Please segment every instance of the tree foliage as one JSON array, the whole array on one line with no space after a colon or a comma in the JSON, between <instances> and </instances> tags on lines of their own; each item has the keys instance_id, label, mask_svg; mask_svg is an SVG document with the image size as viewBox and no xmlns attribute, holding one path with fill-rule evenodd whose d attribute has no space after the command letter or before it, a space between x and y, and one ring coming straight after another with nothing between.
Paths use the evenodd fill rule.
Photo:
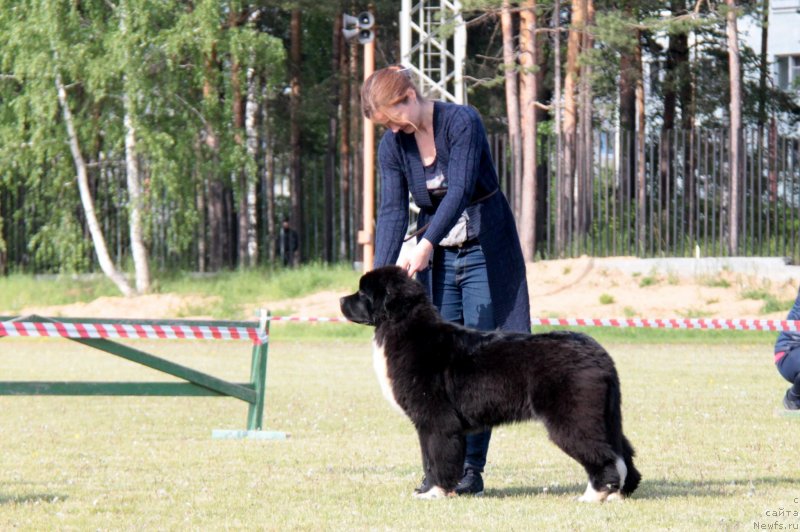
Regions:
<instances>
[{"instance_id":1,"label":"tree foliage","mask_svg":"<svg viewBox=\"0 0 800 532\"><path fill-rule=\"evenodd\" d=\"M114 261L123 269L130 269L129 197L126 179L126 116L136 133L136 156L142 176L144 238L154 267L208 270L244 266L241 233L255 225L261 262L272 256L275 221L288 214L293 191L290 184L290 22L292 9L302 11L301 104L294 119L300 126L303 202L301 241L306 257L342 260L358 260L355 236L360 224L358 87L361 79L361 51L357 43L341 46L339 66L332 65L334 20L344 12L356 14L369 6L364 2L205 0L0 0L0 199L0 273L10 270L47 271L90 271L97 267L76 180L76 172L56 91L56 74L63 79L80 149L87 164L96 209ZM539 137L556 131L553 112L561 96L554 82L553 21L559 21L558 36L566 68L569 31L589 33L578 59L581 82L590 85L578 105L590 108L581 118L593 128L612 129L620 122L621 80L633 54L640 54L643 66L631 74L649 88L645 108L648 131L657 132L665 122L714 128L728 125L729 84L724 1L594 0L595 17L584 29L572 27L572 2L564 1L555 15L552 0L537 0L536 108ZM480 109L490 133L504 133L507 128L500 12L502 0L463 0L469 34L466 69L470 103ZM743 125L764 124L757 102L765 102L767 115L786 129L796 127L800 114L795 96L759 82L759 51L742 47ZM397 1L381 0L371 3L376 16L377 68L400 61ZM737 2L737 15L759 17L763 1ZM346 181L323 201L323 174ZM527 3L510 2L519 35L518 13ZM259 213L254 221L240 215L246 208ZM322 239L336 238L341 246L322 246ZM679 36L686 36L688 51L681 55ZM331 97L338 80L342 95ZM332 118L339 133L331 140ZM243 120L248 108L253 120Z\"/></svg>"}]
</instances>

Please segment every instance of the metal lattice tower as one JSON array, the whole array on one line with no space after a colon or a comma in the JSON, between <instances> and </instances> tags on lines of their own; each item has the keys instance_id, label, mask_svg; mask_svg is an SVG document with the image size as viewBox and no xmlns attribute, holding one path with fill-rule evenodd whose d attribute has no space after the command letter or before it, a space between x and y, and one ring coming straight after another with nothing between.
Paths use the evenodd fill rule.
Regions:
<instances>
[{"instance_id":1,"label":"metal lattice tower","mask_svg":"<svg viewBox=\"0 0 800 532\"><path fill-rule=\"evenodd\" d=\"M416 73L419 89L430 98L445 100L465 105L467 99L463 78L463 69L466 52L466 29L461 12L461 3L457 0L415 0L403 0L400 17L401 63Z\"/></svg>"}]
</instances>

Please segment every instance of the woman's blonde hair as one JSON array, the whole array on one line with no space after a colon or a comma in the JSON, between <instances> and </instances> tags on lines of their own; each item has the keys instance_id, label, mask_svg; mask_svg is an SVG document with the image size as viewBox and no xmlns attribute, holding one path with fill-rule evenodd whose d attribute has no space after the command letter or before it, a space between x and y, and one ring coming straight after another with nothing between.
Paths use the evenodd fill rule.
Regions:
<instances>
[{"instance_id":1,"label":"woman's blonde hair","mask_svg":"<svg viewBox=\"0 0 800 532\"><path fill-rule=\"evenodd\" d=\"M413 90L419 102L425 100L411 78L409 69L399 65L394 65L376 71L367 78L361 89L361 97L362 111L365 117L370 118L377 112L384 114L392 122L399 123L392 115L386 112L386 108L405 102L408 98L409 89Z\"/></svg>"}]
</instances>

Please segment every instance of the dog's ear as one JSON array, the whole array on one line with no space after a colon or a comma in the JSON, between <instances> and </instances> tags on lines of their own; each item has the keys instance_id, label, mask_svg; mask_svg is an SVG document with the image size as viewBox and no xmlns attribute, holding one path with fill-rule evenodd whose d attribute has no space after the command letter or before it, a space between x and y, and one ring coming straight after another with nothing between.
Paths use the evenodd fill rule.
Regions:
<instances>
[{"instance_id":1,"label":"dog's ear","mask_svg":"<svg viewBox=\"0 0 800 532\"><path fill-rule=\"evenodd\" d=\"M387 286L384 291L383 304L383 308L384 314L388 317L392 316L397 310L397 300L395 302L396 290L389 286Z\"/></svg>"},{"instance_id":2,"label":"dog's ear","mask_svg":"<svg viewBox=\"0 0 800 532\"><path fill-rule=\"evenodd\" d=\"M369 274L369 280L372 281L373 311L377 322L405 317L413 311L415 306L425 301L427 296L421 284L414 280L409 278L406 272L397 267L386 267L375 270Z\"/></svg>"},{"instance_id":3,"label":"dog's ear","mask_svg":"<svg viewBox=\"0 0 800 532\"><path fill-rule=\"evenodd\" d=\"M408 299L400 286L394 286L390 284L387 288L386 286L383 305L387 315L392 316L402 315L410 311Z\"/></svg>"}]
</instances>

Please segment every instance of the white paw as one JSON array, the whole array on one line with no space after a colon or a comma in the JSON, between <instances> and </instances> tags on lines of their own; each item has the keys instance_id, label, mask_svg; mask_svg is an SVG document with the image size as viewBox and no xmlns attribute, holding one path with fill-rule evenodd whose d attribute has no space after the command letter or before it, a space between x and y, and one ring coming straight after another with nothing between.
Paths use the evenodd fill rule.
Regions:
<instances>
[{"instance_id":1,"label":"white paw","mask_svg":"<svg viewBox=\"0 0 800 532\"><path fill-rule=\"evenodd\" d=\"M606 501L609 502L622 501L626 498L625 497L621 492L617 491L612 493L611 493L607 496Z\"/></svg>"},{"instance_id":2,"label":"white paw","mask_svg":"<svg viewBox=\"0 0 800 532\"><path fill-rule=\"evenodd\" d=\"M435 486L427 491L423 493L416 493L412 496L417 499L427 500L440 499L445 498L453 494L446 492L442 487Z\"/></svg>"},{"instance_id":3,"label":"white paw","mask_svg":"<svg viewBox=\"0 0 800 532\"><path fill-rule=\"evenodd\" d=\"M598 492L592 487L591 482L588 482L585 493L577 499L579 502L596 503L601 503L605 501L608 496L608 492Z\"/></svg>"}]
</instances>

